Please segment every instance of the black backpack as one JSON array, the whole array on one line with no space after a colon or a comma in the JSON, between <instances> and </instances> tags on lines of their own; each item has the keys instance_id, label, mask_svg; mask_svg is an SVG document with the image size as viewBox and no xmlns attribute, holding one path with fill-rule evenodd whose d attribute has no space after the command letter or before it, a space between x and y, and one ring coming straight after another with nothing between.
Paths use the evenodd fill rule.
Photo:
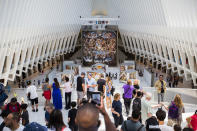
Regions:
<instances>
[{"instance_id":1,"label":"black backpack","mask_svg":"<svg viewBox=\"0 0 197 131\"><path fill-rule=\"evenodd\" d=\"M132 107L133 111L136 110L140 110L141 112L141 99L139 98L135 98L133 101L133 106Z\"/></svg>"}]
</instances>

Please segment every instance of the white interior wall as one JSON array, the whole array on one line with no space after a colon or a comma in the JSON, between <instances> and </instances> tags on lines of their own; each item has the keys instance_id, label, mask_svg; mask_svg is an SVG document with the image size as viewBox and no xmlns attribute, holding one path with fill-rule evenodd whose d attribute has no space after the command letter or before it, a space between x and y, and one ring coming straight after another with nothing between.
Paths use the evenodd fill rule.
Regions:
<instances>
[{"instance_id":1,"label":"white interior wall","mask_svg":"<svg viewBox=\"0 0 197 131\"><path fill-rule=\"evenodd\" d=\"M196 65L195 60L194 62L193 57L197 58L197 39L196 35L197 33L196 26L197 22L197 18L196 14L197 8L196 6L197 2L196 0L108 0L108 16L120 16L119 27L124 46L126 51L133 52L138 55L143 56L148 59L154 61L156 60L158 63L162 63L162 66L167 66L168 69L173 69L174 73L178 71L179 75L184 75L187 80L193 80L194 84L197 85L196 78L197 78ZM184 74L180 74L181 70L184 70ZM188 64L186 64L186 56L188 59ZM172 51L176 55L172 56ZM175 71L174 67L179 68ZM177 53L178 52L180 53L180 58ZM191 74L191 78L187 77ZM182 64L179 62L182 61Z\"/></svg>"},{"instance_id":2,"label":"white interior wall","mask_svg":"<svg viewBox=\"0 0 197 131\"><path fill-rule=\"evenodd\" d=\"M78 36L80 29L80 16L86 17L87 16L91 16L92 0L1 0L0 3L0 61L1 59L0 68L0 79L5 79L5 84L9 80L14 80L16 75L20 76L22 72L27 72L27 69L31 69L35 66L44 61L49 60L59 55L73 51L76 44L76 40ZM15 74L18 69L19 73ZM26 66L25 70L22 69Z\"/></svg>"}]
</instances>

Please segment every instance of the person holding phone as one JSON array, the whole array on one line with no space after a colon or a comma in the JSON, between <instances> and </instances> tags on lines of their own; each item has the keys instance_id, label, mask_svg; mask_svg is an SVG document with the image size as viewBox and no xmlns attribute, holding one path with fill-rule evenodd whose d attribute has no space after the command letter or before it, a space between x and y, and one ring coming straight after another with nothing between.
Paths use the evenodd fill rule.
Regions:
<instances>
[{"instance_id":1,"label":"person holding phone","mask_svg":"<svg viewBox=\"0 0 197 131\"><path fill-rule=\"evenodd\" d=\"M109 116L105 109L104 102L103 103L103 98L101 95L101 98L100 105L89 103L90 102L85 103L78 108L77 114L75 120L77 126L79 131L99 131L99 129L101 122L99 119L100 115L98 114L101 113L104 118L105 124L105 130L108 131L116 131L116 129L114 125L111 121Z\"/></svg>"}]
</instances>

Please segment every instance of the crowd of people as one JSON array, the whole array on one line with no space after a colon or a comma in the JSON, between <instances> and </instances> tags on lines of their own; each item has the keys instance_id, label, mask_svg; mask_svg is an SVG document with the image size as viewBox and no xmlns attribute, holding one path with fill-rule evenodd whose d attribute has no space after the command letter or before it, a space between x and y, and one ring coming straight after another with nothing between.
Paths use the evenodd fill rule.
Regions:
<instances>
[{"instance_id":1,"label":"crowd of people","mask_svg":"<svg viewBox=\"0 0 197 131\"><path fill-rule=\"evenodd\" d=\"M116 34L113 32L104 32L100 33L94 32L85 32L83 35L84 45L83 43L84 51L83 49L84 55L84 59L85 64L89 63L93 64L94 63L103 63L112 64L117 61L116 60L115 57L116 59Z\"/></svg>"},{"instance_id":2,"label":"crowd of people","mask_svg":"<svg viewBox=\"0 0 197 131\"><path fill-rule=\"evenodd\" d=\"M160 75L158 81L154 84L158 94L158 104L154 105L152 103L152 94L144 91L137 80L132 81L127 79L127 83L122 86L123 94L116 92L113 83L113 81L109 75L105 76L102 73L97 81L93 78L91 73L87 74L87 79L85 73L82 72L80 76L77 77L77 84L76 88L77 92L77 101L73 101L71 96L73 95L72 88L69 78L66 75L62 84L61 85L55 77L53 84L49 84L49 80L47 77L42 84L43 96L46 100L44 106L45 114L42 115L45 119L46 125L41 125L35 122L30 122L29 113L27 109L28 105L23 100L20 104L15 96L7 104L1 101L1 96L0 99L1 109L2 111L1 116L4 120L0 126L0 131L43 131L47 130L52 131L98 131L101 124L101 114L105 122L105 130L108 131L164 131L197 131L197 111L186 119L187 123L187 127L182 127L182 123L183 119L182 115L185 111L181 96L177 93L173 99L167 106L164 102L164 99L166 91L166 83L163 79L163 75ZM37 92L37 87L28 80L26 92L28 100L31 102L33 114L34 113L38 112L39 108L38 109L39 100ZM63 108L62 99L64 95L65 101L65 110L68 110L67 124L63 121L62 108ZM94 101L93 94L97 91L100 95L99 103ZM4 93L3 85L0 83L0 94ZM107 112L108 111L112 113L113 120L111 120ZM59 88L63 88L63 94L61 89ZM157 110L155 115L154 110ZM128 117L126 120L124 116Z\"/></svg>"}]
</instances>

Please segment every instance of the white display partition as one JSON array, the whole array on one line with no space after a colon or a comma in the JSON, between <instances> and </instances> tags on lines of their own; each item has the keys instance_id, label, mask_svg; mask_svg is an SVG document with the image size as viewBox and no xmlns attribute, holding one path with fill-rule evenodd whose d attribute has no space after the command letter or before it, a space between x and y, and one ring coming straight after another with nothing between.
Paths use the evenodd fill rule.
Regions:
<instances>
[{"instance_id":1,"label":"white display partition","mask_svg":"<svg viewBox=\"0 0 197 131\"><path fill-rule=\"evenodd\" d=\"M144 69L144 80L146 81L147 85L147 86L151 87L152 75L147 69Z\"/></svg>"},{"instance_id":2,"label":"white display partition","mask_svg":"<svg viewBox=\"0 0 197 131\"><path fill-rule=\"evenodd\" d=\"M129 79L133 80L136 79L135 63L135 62L136 61L124 61L124 63L120 65L120 74L119 78L120 82L123 82L124 83ZM134 77L131 77L132 76Z\"/></svg>"},{"instance_id":3,"label":"white display partition","mask_svg":"<svg viewBox=\"0 0 197 131\"><path fill-rule=\"evenodd\" d=\"M131 83L134 83L134 81L136 78L136 72L137 74L136 70L132 69L130 69L126 71L127 75L127 79L129 79L133 82Z\"/></svg>"},{"instance_id":4,"label":"white display partition","mask_svg":"<svg viewBox=\"0 0 197 131\"><path fill-rule=\"evenodd\" d=\"M63 71L66 70L72 70L72 65L74 65L74 61L64 61L63 64Z\"/></svg>"}]
</instances>

